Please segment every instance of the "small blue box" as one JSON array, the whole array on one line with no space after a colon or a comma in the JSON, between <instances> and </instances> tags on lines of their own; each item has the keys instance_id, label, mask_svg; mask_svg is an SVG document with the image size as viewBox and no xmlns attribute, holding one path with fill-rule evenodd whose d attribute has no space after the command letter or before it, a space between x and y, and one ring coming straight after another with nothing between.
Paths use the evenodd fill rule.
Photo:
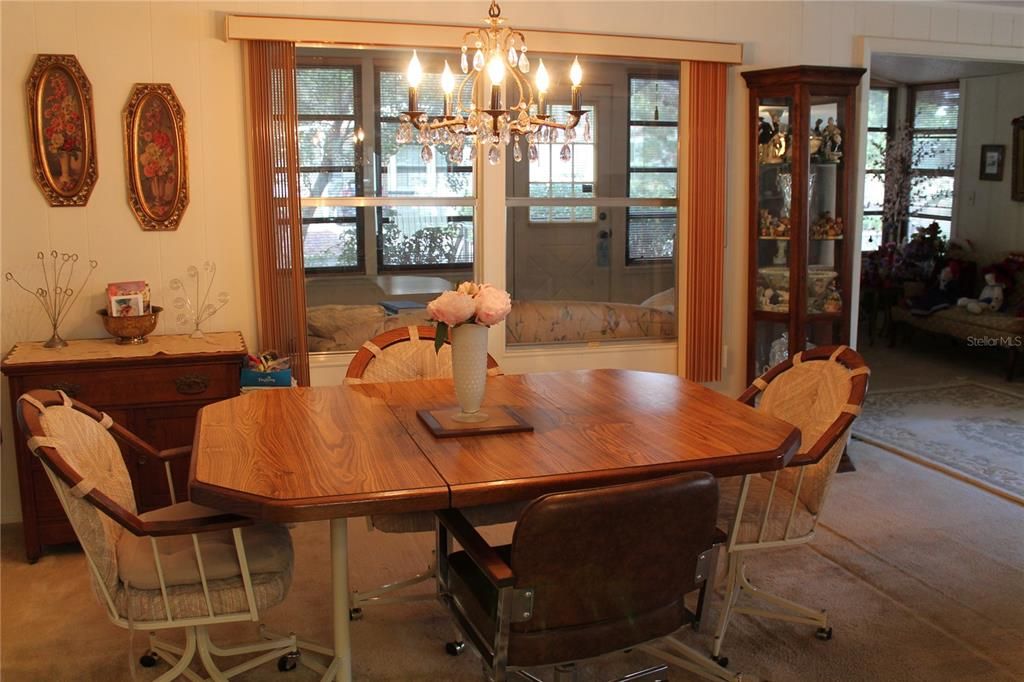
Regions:
<instances>
[{"instance_id":1,"label":"small blue box","mask_svg":"<svg viewBox=\"0 0 1024 682\"><path fill-rule=\"evenodd\" d=\"M241 385L246 386L269 387L290 387L292 382L292 373L291 369L286 369L264 372L262 372L247 368L243 368L241 375Z\"/></svg>"}]
</instances>

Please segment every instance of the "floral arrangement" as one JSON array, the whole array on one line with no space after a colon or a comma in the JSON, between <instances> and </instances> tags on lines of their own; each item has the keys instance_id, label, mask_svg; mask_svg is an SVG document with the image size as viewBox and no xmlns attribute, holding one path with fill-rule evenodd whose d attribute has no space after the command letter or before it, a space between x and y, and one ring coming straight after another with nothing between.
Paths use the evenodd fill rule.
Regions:
<instances>
[{"instance_id":1,"label":"floral arrangement","mask_svg":"<svg viewBox=\"0 0 1024 682\"><path fill-rule=\"evenodd\" d=\"M45 134L48 150L54 154L62 152L70 153L80 151L82 147L82 122L75 98L70 90L67 78L62 73L55 73L50 79L52 90L46 97L46 105L43 115L46 121Z\"/></svg>"},{"instance_id":2,"label":"floral arrangement","mask_svg":"<svg viewBox=\"0 0 1024 682\"><path fill-rule=\"evenodd\" d=\"M164 124L164 110L158 101L150 101L144 110L140 128L140 138L138 143L141 150L138 161L143 176L150 181L153 203L157 204L173 198L173 191L176 178L176 153L174 137Z\"/></svg>"},{"instance_id":3,"label":"floral arrangement","mask_svg":"<svg viewBox=\"0 0 1024 682\"><path fill-rule=\"evenodd\" d=\"M449 330L462 324L475 324L490 326L504 320L511 311L511 298L508 292L490 285L471 282L462 282L455 291L446 291L427 305L427 310L432 320L437 323L437 333L435 337L435 350L439 350L448 338Z\"/></svg>"}]
</instances>

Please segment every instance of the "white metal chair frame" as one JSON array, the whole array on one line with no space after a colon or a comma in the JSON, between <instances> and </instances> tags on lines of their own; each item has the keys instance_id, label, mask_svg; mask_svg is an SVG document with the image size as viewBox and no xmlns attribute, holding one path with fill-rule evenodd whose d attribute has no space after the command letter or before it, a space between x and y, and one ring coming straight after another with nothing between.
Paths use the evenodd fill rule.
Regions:
<instances>
[{"instance_id":1,"label":"white metal chair frame","mask_svg":"<svg viewBox=\"0 0 1024 682\"><path fill-rule=\"evenodd\" d=\"M752 405L767 390L773 381L796 366L810 362L835 363L846 369L850 387L848 396L833 420L816 441L805 446L782 472L773 472L767 499L757 527L757 539L740 541L744 514L753 479L763 474L745 475L741 482L735 517L729 528L727 547L728 566L724 601L713 643L713 658L726 666L728 659L720 656L723 640L732 616L741 613L796 623L818 626L816 637L825 640L831 639L832 629L829 624L827 611L810 608L768 592L751 584L745 573L745 556L752 552L787 548L807 543L813 539L818 518L831 481L850 436L850 427L860 412L866 392L870 371L859 354L847 346L817 347L800 353L774 367L753 382L737 400ZM828 467L814 510L810 508L810 530L796 534L794 525L807 472L818 466ZM784 495L776 495L777 489L789 487L792 500L785 512L785 523L781 539L767 539L773 504ZM778 610L771 610L736 605L742 592L773 606Z\"/></svg>"},{"instance_id":2,"label":"white metal chair frame","mask_svg":"<svg viewBox=\"0 0 1024 682\"><path fill-rule=\"evenodd\" d=\"M297 660L297 640L294 634L283 636L270 633L260 625L261 641L221 648L210 640L208 625L244 621L260 622L241 529L254 523L251 519L232 514L168 521L146 521L117 503L69 464L61 454L63 439L45 435L39 418L47 409L58 406L70 407L95 420L119 441L144 455L164 462L172 503L176 502L170 464L172 460L190 455L191 446L158 451L116 423L107 415L71 399L62 392L36 390L19 397L18 415L28 439L29 449L40 459L65 511L70 516L68 494L84 499L133 535L150 539L166 619L136 622L120 614L88 544L82 545L93 579L94 588L99 591L110 619L117 626L133 631L140 626L150 631L148 657L165 659L172 667L157 678L157 682L169 682L183 676L195 682L204 681L188 667L197 653L212 681L226 680L277 658L281 669L290 669ZM159 537L190 535L204 595L208 616L179 618L173 616L158 545ZM215 614L198 537L201 532L232 530L234 545L246 597L246 609L240 612ZM227 670L219 670L211 656L232 656L265 652ZM184 649L156 637L156 631L183 627L186 638ZM306 666L323 669L314 662L302 660Z\"/></svg>"},{"instance_id":3,"label":"white metal chair frame","mask_svg":"<svg viewBox=\"0 0 1024 682\"><path fill-rule=\"evenodd\" d=\"M401 343L429 343L432 351L436 332L435 328L428 326L408 326L387 331L363 343L348 367L345 379L346 384L368 383L363 377L370 366L383 358L388 348ZM368 590L350 592L350 616L354 619L360 618L362 614L361 605L370 603L375 604L398 603L431 600L436 599L433 593L413 594L393 594L409 587L434 579L436 575L436 561L432 558L425 570L409 578L379 586ZM487 358L488 376L500 375L501 371L493 357L488 354ZM366 516L367 529L371 531L377 529L372 516ZM432 521L430 528L423 527L423 532L433 532ZM450 337L444 343L450 346Z\"/></svg>"}]
</instances>

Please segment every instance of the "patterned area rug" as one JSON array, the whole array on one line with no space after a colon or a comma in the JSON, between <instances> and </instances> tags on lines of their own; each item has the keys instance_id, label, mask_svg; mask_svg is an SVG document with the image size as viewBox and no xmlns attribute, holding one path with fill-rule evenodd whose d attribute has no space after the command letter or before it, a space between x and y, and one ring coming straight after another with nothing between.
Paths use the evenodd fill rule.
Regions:
<instances>
[{"instance_id":1,"label":"patterned area rug","mask_svg":"<svg viewBox=\"0 0 1024 682\"><path fill-rule=\"evenodd\" d=\"M854 424L854 437L934 468L938 468L1018 503L1024 505L1024 395L970 382L949 385L869 392L863 413Z\"/></svg>"}]
</instances>

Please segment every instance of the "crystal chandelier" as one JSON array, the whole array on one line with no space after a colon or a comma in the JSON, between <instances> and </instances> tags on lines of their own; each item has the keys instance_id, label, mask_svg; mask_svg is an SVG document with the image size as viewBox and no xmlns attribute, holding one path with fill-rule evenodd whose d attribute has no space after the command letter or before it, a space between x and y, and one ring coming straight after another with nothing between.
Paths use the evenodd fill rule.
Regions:
<instances>
[{"instance_id":1,"label":"crystal chandelier","mask_svg":"<svg viewBox=\"0 0 1024 682\"><path fill-rule=\"evenodd\" d=\"M433 160L433 145L438 144L449 147L449 159L454 163L462 163L465 142L475 136L481 145L486 145L488 162L494 166L500 162L502 146L514 141L513 156L518 163L523 157L520 142L525 136L530 161L538 159L537 143L557 143L560 131L563 144L559 157L564 160L571 159L571 144L575 139L577 125L583 120L583 139L590 142L590 123L581 105L582 69L576 57L570 69L571 105L564 122L558 122L546 113L545 96L551 81L541 58L538 62L533 83L525 77L532 70L525 38L522 33L505 26L497 1L491 0L486 28L471 30L465 34L461 50L461 79L458 83L446 60L440 82L444 93L444 111L441 117L431 119L427 112L418 110L418 89L423 76L423 71L415 50L407 70L409 109L400 115L396 142L403 144L415 141L422 145L421 157L426 164ZM486 70L491 85L488 109L478 110L476 105L481 74ZM507 73L511 74L504 108L501 96ZM513 88L518 93L518 104L509 108ZM477 144L470 146L470 162L476 157Z\"/></svg>"}]
</instances>

